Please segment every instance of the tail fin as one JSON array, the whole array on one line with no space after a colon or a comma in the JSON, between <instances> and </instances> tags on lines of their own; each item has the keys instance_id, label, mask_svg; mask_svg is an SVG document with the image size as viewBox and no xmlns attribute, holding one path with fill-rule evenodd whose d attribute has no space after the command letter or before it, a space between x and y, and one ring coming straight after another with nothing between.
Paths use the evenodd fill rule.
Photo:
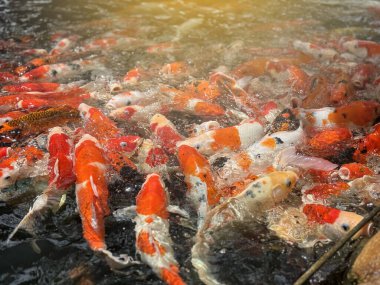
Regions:
<instances>
[{"instance_id":1,"label":"tail fin","mask_svg":"<svg viewBox=\"0 0 380 285\"><path fill-rule=\"evenodd\" d=\"M10 241L20 228L26 229L25 230L30 233L34 235L35 218L41 215L43 211L48 209L55 208L60 205L62 193L54 187L48 187L42 194L37 197L29 211L20 222L12 232L9 236L6 242L8 243Z\"/></svg>"}]
</instances>

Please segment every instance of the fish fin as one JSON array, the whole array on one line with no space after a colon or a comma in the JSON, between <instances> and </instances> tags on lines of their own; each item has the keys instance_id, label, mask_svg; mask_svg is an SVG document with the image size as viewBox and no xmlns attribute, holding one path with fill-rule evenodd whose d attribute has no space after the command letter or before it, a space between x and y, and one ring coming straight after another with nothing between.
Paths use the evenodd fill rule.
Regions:
<instances>
[{"instance_id":1,"label":"fish fin","mask_svg":"<svg viewBox=\"0 0 380 285\"><path fill-rule=\"evenodd\" d=\"M136 217L136 207L135 205L124 208L120 209L119 209L113 212L113 215L117 221L132 220Z\"/></svg>"},{"instance_id":2,"label":"fish fin","mask_svg":"<svg viewBox=\"0 0 380 285\"><path fill-rule=\"evenodd\" d=\"M9 243L9 242L17 232L21 228L34 235L35 218L42 214L43 211L47 209L52 208L59 203L59 199L61 198L61 194L57 192L54 188L49 187L40 195L36 198L34 202L32 207L30 208L28 212L8 237L6 242Z\"/></svg>"},{"instance_id":3,"label":"fish fin","mask_svg":"<svg viewBox=\"0 0 380 285\"><path fill-rule=\"evenodd\" d=\"M61 197L61 198L58 204L53 206L52 209L53 213L56 214L61 207L65 204L66 198L67 197L66 194L63 194Z\"/></svg>"},{"instance_id":4,"label":"fish fin","mask_svg":"<svg viewBox=\"0 0 380 285\"><path fill-rule=\"evenodd\" d=\"M190 217L189 213L186 211L182 209L178 206L174 205L168 205L167 210L169 212L173 214L176 214L181 216L187 219L191 218Z\"/></svg>"},{"instance_id":5,"label":"fish fin","mask_svg":"<svg viewBox=\"0 0 380 285\"><path fill-rule=\"evenodd\" d=\"M129 266L140 264L140 262L138 261L132 260L134 259L126 254L122 254L118 256L114 256L111 252L105 249L100 249L99 251L105 258L107 263L112 269L117 270L122 269Z\"/></svg>"}]
</instances>

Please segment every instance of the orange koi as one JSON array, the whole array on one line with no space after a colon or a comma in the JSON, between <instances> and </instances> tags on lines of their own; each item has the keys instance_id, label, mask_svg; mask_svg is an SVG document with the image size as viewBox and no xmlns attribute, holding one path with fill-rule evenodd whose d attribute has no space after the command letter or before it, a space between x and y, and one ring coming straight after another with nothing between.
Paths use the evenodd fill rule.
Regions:
<instances>
[{"instance_id":1,"label":"orange koi","mask_svg":"<svg viewBox=\"0 0 380 285\"><path fill-rule=\"evenodd\" d=\"M364 138L360 141L358 146L354 153L354 159L355 161L365 163L367 159L367 156L372 155L380 155L380 124L376 124L374 127L374 131L369 134Z\"/></svg>"},{"instance_id":2,"label":"orange koi","mask_svg":"<svg viewBox=\"0 0 380 285\"><path fill-rule=\"evenodd\" d=\"M330 102L336 105L341 105L350 101L354 95L353 86L350 79L349 75L345 73L340 73L337 77L333 86L331 90L330 98Z\"/></svg>"},{"instance_id":3,"label":"orange koi","mask_svg":"<svg viewBox=\"0 0 380 285\"><path fill-rule=\"evenodd\" d=\"M173 285L180 285L185 284L179 274L178 264L174 257L174 252L171 245L172 243L169 233L169 224L168 220L169 214L167 209L169 205L169 196L163 182L158 174L154 173L147 176L146 180L136 198L136 208L137 216L135 219L136 225L135 229L136 233L136 249L142 260L151 267L158 276L168 284Z\"/></svg>"},{"instance_id":4,"label":"orange koi","mask_svg":"<svg viewBox=\"0 0 380 285\"><path fill-rule=\"evenodd\" d=\"M328 107L317 109L301 110L300 115L305 125L313 126L315 128L347 127L352 128L363 127L367 127L371 126L380 113L380 103L373 101L355 101L336 108Z\"/></svg>"},{"instance_id":5,"label":"orange koi","mask_svg":"<svg viewBox=\"0 0 380 285\"><path fill-rule=\"evenodd\" d=\"M41 161L44 157L44 152L36 147L31 146L27 146L23 148L7 149L7 156L3 158L0 162L0 189L5 188L15 183L16 180L30 176L37 161ZM35 176L39 174L33 175Z\"/></svg>"},{"instance_id":6,"label":"orange koi","mask_svg":"<svg viewBox=\"0 0 380 285\"><path fill-rule=\"evenodd\" d=\"M44 82L36 83L32 82L28 82L26 83L20 83L16 85L8 85L3 87L2 90L3 91L11 93L32 92L57 92L68 91L74 87L78 87L78 84L81 82L75 83L63 84L51 82Z\"/></svg>"},{"instance_id":7,"label":"orange koi","mask_svg":"<svg viewBox=\"0 0 380 285\"><path fill-rule=\"evenodd\" d=\"M210 103L193 97L194 96L183 94L179 94L174 97L171 106L172 110L182 112L186 112L198 116L221 116L225 114L225 110L219 105L214 103Z\"/></svg>"},{"instance_id":8,"label":"orange koi","mask_svg":"<svg viewBox=\"0 0 380 285\"><path fill-rule=\"evenodd\" d=\"M176 144L184 139L184 138L177 130L173 123L164 116L160 114L156 114L151 118L150 123L150 128L159 144L168 152L172 154L176 153Z\"/></svg>"},{"instance_id":9,"label":"orange koi","mask_svg":"<svg viewBox=\"0 0 380 285\"><path fill-rule=\"evenodd\" d=\"M198 212L198 229L202 228L206 215L210 208L218 203L220 198L220 195L215 187L210 165L207 160L195 149L186 145L182 145L178 147L178 158L180 166L184 175L188 190L186 194L189 199L191 200Z\"/></svg>"},{"instance_id":10,"label":"orange koi","mask_svg":"<svg viewBox=\"0 0 380 285\"><path fill-rule=\"evenodd\" d=\"M342 180L352 180L363 177L365 175L373 175L374 173L371 169L364 165L359 163L349 163L347 164L343 164L340 168L338 172L338 174Z\"/></svg>"},{"instance_id":11,"label":"orange koi","mask_svg":"<svg viewBox=\"0 0 380 285\"><path fill-rule=\"evenodd\" d=\"M142 78L145 73L141 68L137 68L137 67L128 71L123 78L123 83L126 84L131 84L131 85L135 84Z\"/></svg>"},{"instance_id":12,"label":"orange koi","mask_svg":"<svg viewBox=\"0 0 380 285\"><path fill-rule=\"evenodd\" d=\"M83 232L84 237L92 250L99 250L106 249L105 238L104 217L110 214L108 203L108 191L106 177L107 162L101 147L95 138L86 133L75 146L75 157L74 170L76 177L76 195L77 203L82 222Z\"/></svg>"},{"instance_id":13,"label":"orange koi","mask_svg":"<svg viewBox=\"0 0 380 285\"><path fill-rule=\"evenodd\" d=\"M312 197L313 200L318 200L331 198L329 197L333 196L339 196L343 191L348 190L350 186L347 183L343 182L337 182L333 183L322 183L315 186L305 191L304 192L308 199Z\"/></svg>"},{"instance_id":14,"label":"orange koi","mask_svg":"<svg viewBox=\"0 0 380 285\"><path fill-rule=\"evenodd\" d=\"M264 133L264 128L262 124L256 121L247 121L249 122L244 122L236 126L225 128L221 128L216 130L212 130L203 134L199 136L187 139L177 144L179 146L183 145L187 145L192 147L196 149L202 154L206 155L210 155L214 154L218 152L228 151L229 152L247 148L259 139L263 137Z\"/></svg>"},{"instance_id":15,"label":"orange koi","mask_svg":"<svg viewBox=\"0 0 380 285\"><path fill-rule=\"evenodd\" d=\"M303 207L303 212L311 223L316 223L322 225L322 232L326 237L330 239L335 240L339 239L343 237L364 218L356 213L344 211L338 209L327 207L323 205L317 204L308 204ZM369 235L373 223L369 223L362 228L353 238L357 238L362 235Z\"/></svg>"}]
</instances>

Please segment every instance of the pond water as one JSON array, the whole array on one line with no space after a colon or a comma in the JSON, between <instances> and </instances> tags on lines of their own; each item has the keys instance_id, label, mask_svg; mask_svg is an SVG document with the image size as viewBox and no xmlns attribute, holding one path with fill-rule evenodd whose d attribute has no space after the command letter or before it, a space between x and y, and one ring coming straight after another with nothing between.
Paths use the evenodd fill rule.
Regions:
<instances>
[{"instance_id":1,"label":"pond water","mask_svg":"<svg viewBox=\"0 0 380 285\"><path fill-rule=\"evenodd\" d=\"M93 40L109 37L130 40L118 45L94 50L91 59L99 60L99 67L77 74L54 78L54 82L67 83L79 81L96 83L92 91L104 92L102 83L121 79L129 70L138 67L144 70L144 80L123 89L153 92L162 85L179 88L197 80L207 80L214 71L229 72L241 64L256 58L285 57L294 53L294 41L311 42L330 49L336 47L342 39L360 39L380 42L380 1L289 0L184 1L60 0L0 0L0 64L10 63L12 67L23 65L35 56L22 53L26 49L45 49L49 52L55 44L54 37L72 37L73 43L69 55L56 61L70 62L77 59L74 55L82 52L81 48ZM21 230L10 243L4 242L32 204L35 195L46 186L46 181L26 178L9 191L15 191L17 195L2 194L0 204L0 284L164 284L146 264L137 265L120 272L111 271L106 262L90 250L82 236L81 220L76 209L74 189L69 192L64 206L55 214L51 213L35 223L36 239ZM291 284L331 245L318 244L311 248L303 249L283 241L267 229L261 220L248 226L240 224L231 226L215 236L215 243L209 255L214 275L227 284ZM196 218L187 223L175 215L170 220L170 232L182 276L188 284L202 284L191 264L191 250L196 232ZM106 219L106 244L113 253L126 253L135 258L135 235L133 221L118 222L111 216ZM143 181L141 176L122 176L122 179L111 179L109 204L112 210L132 205ZM350 284L346 277L348 266L343 260L351 256L353 245L349 245L309 282L313 284ZM257 90L256 99L265 101L274 100L284 109L292 104L289 88L279 84L269 88L267 75L260 81L251 82L251 91ZM182 175L174 171L166 183L171 195L171 202L186 209L195 217L196 213L183 194L186 188ZM183 135L187 135L188 126L211 119L174 112L168 116ZM119 126L129 133L147 137L149 125L144 121L131 123L119 121ZM314 65L303 65L304 70L311 75L328 68L331 61L321 59ZM162 69L167 63L180 62L183 70L172 76ZM90 103L109 113L105 106L108 96L99 95L100 100ZM229 126L241 121L237 118L219 118L221 126ZM300 205L299 190L286 205ZM359 209L351 205L359 214L366 214L368 204ZM237 107L232 103L219 101L224 108ZM177 164L174 158L169 162L174 168ZM371 94L359 98L373 99ZM3 71L11 70L4 64ZM5 86L7 82L0 82L0 86Z\"/></svg>"}]
</instances>

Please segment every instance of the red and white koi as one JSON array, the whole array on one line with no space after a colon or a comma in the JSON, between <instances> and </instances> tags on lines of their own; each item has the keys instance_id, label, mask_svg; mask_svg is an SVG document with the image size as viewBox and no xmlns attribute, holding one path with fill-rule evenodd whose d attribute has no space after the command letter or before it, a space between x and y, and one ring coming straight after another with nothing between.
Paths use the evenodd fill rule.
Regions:
<instances>
[{"instance_id":1,"label":"red and white koi","mask_svg":"<svg viewBox=\"0 0 380 285\"><path fill-rule=\"evenodd\" d=\"M115 95L107 102L106 107L112 109L120 108L120 107L139 104L143 100L150 96L144 92L136 91L126 91L128 92L123 92Z\"/></svg>"},{"instance_id":2,"label":"red and white koi","mask_svg":"<svg viewBox=\"0 0 380 285\"><path fill-rule=\"evenodd\" d=\"M146 180L136 198L136 209L137 215L135 219L136 225L135 229L136 233L136 249L141 258L144 263L148 264L159 277L168 284L175 285L185 284L179 274L178 262L175 259L169 232L169 224L168 220L169 214L168 210L169 202L169 196L163 182L158 174L154 173L147 176Z\"/></svg>"},{"instance_id":3,"label":"red and white koi","mask_svg":"<svg viewBox=\"0 0 380 285\"><path fill-rule=\"evenodd\" d=\"M303 212L308 218L309 222L314 223L321 225L321 232L329 239L333 240L337 240L342 238L364 218L362 216L352 212L343 211L335 208L326 207L326 206L318 204L308 204L303 207ZM355 234L353 238L357 238L362 235L369 235L372 227L372 223L369 223L362 228L359 232Z\"/></svg>"},{"instance_id":4,"label":"red and white koi","mask_svg":"<svg viewBox=\"0 0 380 285\"><path fill-rule=\"evenodd\" d=\"M8 155L0 161L0 189L5 188L15 183L17 180L22 178L39 176L44 174L47 161L46 161L44 152L36 147L31 146L27 146L23 148L8 149Z\"/></svg>"},{"instance_id":5,"label":"red and white koi","mask_svg":"<svg viewBox=\"0 0 380 285\"><path fill-rule=\"evenodd\" d=\"M169 153L174 154L176 151L176 147L177 143L183 140L184 138L178 131L172 122L167 119L164 115L159 114L155 114L150 121L150 127L159 145L160 145Z\"/></svg>"},{"instance_id":6,"label":"red and white koi","mask_svg":"<svg viewBox=\"0 0 380 285\"><path fill-rule=\"evenodd\" d=\"M297 50L301 51L307 54L312 56L317 59L326 60L331 60L335 59L338 55L338 53L336 50L329 48L325 48L308 42L304 42L297 40L293 42L293 47Z\"/></svg>"},{"instance_id":7,"label":"red and white koi","mask_svg":"<svg viewBox=\"0 0 380 285\"><path fill-rule=\"evenodd\" d=\"M339 181L338 182L324 183L320 183L312 187L311 188L307 187L309 189L304 189L302 190L303 194L302 199L305 203L313 203L317 201L319 201L324 202L332 197L336 196L340 196L343 192L348 190L350 187L348 183Z\"/></svg>"},{"instance_id":8,"label":"red and white koi","mask_svg":"<svg viewBox=\"0 0 380 285\"><path fill-rule=\"evenodd\" d=\"M67 51L71 48L72 48L78 39L78 36L69 36L71 37L66 37L59 40L54 47L50 50L49 54L52 55L58 55L63 53Z\"/></svg>"},{"instance_id":9,"label":"red and white koi","mask_svg":"<svg viewBox=\"0 0 380 285\"><path fill-rule=\"evenodd\" d=\"M365 165L360 163L350 163L346 164L343 164L340 168L338 172L339 177L344 180L352 180L363 177L365 175L373 175L374 173L372 170Z\"/></svg>"},{"instance_id":10,"label":"red and white koi","mask_svg":"<svg viewBox=\"0 0 380 285\"><path fill-rule=\"evenodd\" d=\"M187 145L182 145L178 147L178 155L177 155L181 169L185 177L185 181L188 189L186 195L192 202L198 213L198 229L202 228L205 219L208 211L219 202L220 195L215 187L210 165L205 157L204 157L195 149Z\"/></svg>"},{"instance_id":11,"label":"red and white koi","mask_svg":"<svg viewBox=\"0 0 380 285\"><path fill-rule=\"evenodd\" d=\"M361 58L367 58L376 57L380 56L380 44L372 41L360 40L350 40L352 41L347 41L342 44L342 47L350 52L355 55Z\"/></svg>"},{"instance_id":12,"label":"red and white koi","mask_svg":"<svg viewBox=\"0 0 380 285\"><path fill-rule=\"evenodd\" d=\"M137 166L140 172L146 174L150 174L155 172L163 174L167 174L167 163L169 159L163 148L162 148L149 139L144 139L138 150L137 155Z\"/></svg>"},{"instance_id":13,"label":"red and white koi","mask_svg":"<svg viewBox=\"0 0 380 285\"><path fill-rule=\"evenodd\" d=\"M103 66L96 60L76 60L70 63L59 63L48 65L43 65L36 68L26 73L19 77L19 81L24 82L40 80L56 80L57 78L61 79L65 77L73 76L89 70L94 69L100 68Z\"/></svg>"},{"instance_id":14,"label":"red and white koi","mask_svg":"<svg viewBox=\"0 0 380 285\"><path fill-rule=\"evenodd\" d=\"M256 121L247 121L235 126L213 130L205 133L199 136L187 139L177 144L179 146L184 145L188 145L197 149L201 153L205 155L211 155L217 152L227 152L236 151L247 148L258 140L263 137L264 133L264 128L262 124Z\"/></svg>"}]
</instances>

